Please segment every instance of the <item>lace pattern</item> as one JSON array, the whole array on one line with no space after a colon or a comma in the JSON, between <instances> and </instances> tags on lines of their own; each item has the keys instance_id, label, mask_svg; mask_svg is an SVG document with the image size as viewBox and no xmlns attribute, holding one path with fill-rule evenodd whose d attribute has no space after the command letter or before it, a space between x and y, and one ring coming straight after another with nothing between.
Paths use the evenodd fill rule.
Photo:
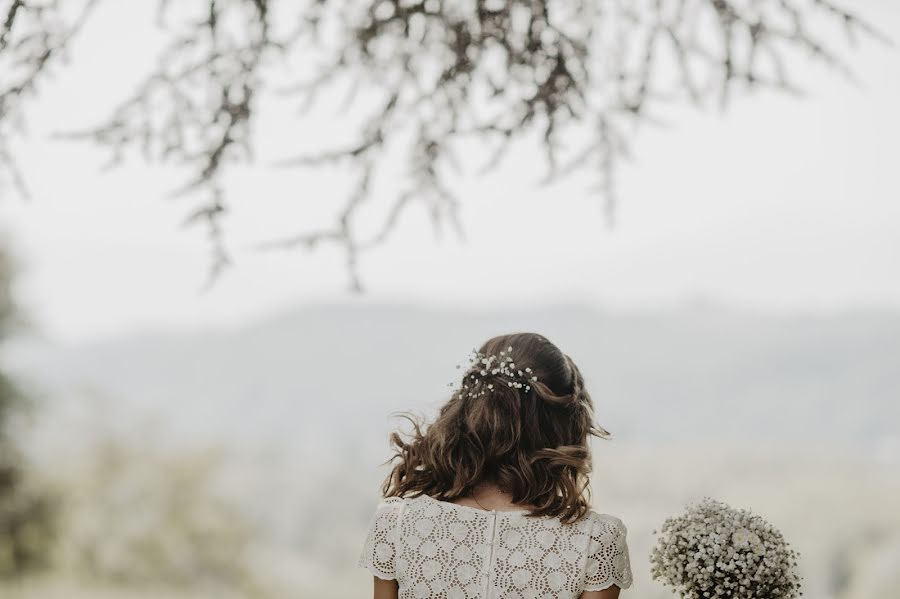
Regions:
<instances>
[{"instance_id":1,"label":"lace pattern","mask_svg":"<svg viewBox=\"0 0 900 599\"><path fill-rule=\"evenodd\" d=\"M620 518L592 511L575 523L563 523L555 517L527 517L527 511L488 511L442 501L423 495L415 498L390 497L381 501L376 508L357 564L382 579L397 579L400 599L426 598L461 599L576 599L584 590L602 590L614 584L626 589L633 583L626 538L627 530Z\"/></svg>"}]
</instances>

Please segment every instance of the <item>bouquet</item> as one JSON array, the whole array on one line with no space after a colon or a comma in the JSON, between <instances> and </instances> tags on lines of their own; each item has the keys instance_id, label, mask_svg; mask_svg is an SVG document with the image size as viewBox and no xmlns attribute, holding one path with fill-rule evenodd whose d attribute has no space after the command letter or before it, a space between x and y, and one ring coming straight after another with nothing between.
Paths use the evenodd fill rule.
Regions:
<instances>
[{"instance_id":1,"label":"bouquet","mask_svg":"<svg viewBox=\"0 0 900 599\"><path fill-rule=\"evenodd\" d=\"M800 579L795 571L799 553L790 548L779 531L763 519L750 511L733 508L724 503L706 497L698 504L689 506L681 516L667 518L659 531L653 530L659 536L650 556L652 578L672 588L685 599L719 598L742 599L792 599L800 595Z\"/></svg>"}]
</instances>

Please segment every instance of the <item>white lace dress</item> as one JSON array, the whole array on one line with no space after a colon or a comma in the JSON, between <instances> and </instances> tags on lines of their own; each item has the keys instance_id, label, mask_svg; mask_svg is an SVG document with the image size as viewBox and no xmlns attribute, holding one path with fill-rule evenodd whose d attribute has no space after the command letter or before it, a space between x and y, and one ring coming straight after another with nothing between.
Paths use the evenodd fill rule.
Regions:
<instances>
[{"instance_id":1,"label":"white lace dress","mask_svg":"<svg viewBox=\"0 0 900 599\"><path fill-rule=\"evenodd\" d=\"M633 584L624 523L619 518L591 511L575 523L563 523L557 517L527 517L527 511L489 511L438 500L426 495L412 498L390 497L379 502L371 522L357 565L368 569L378 578L398 580L399 599L426 598L467 599L576 599L582 591L606 589L614 584L624 589Z\"/></svg>"}]
</instances>

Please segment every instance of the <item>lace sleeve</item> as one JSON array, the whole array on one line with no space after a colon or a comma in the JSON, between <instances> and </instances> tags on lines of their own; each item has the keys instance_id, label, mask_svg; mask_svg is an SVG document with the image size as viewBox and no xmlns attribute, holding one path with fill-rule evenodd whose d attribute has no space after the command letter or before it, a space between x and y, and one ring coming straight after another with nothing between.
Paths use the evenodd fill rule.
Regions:
<instances>
[{"instance_id":1,"label":"lace sleeve","mask_svg":"<svg viewBox=\"0 0 900 599\"><path fill-rule=\"evenodd\" d=\"M395 497L384 499L377 505L375 513L371 519L365 540L356 566L369 569L372 574L382 579L396 579L395 560L398 547L398 520L402 501Z\"/></svg>"},{"instance_id":2,"label":"lace sleeve","mask_svg":"<svg viewBox=\"0 0 900 599\"><path fill-rule=\"evenodd\" d=\"M630 587L632 583L632 575L626 538L628 529L620 519L607 515L596 515L591 531L589 546L585 569L584 591L593 591L606 589L614 584L623 589Z\"/></svg>"}]
</instances>

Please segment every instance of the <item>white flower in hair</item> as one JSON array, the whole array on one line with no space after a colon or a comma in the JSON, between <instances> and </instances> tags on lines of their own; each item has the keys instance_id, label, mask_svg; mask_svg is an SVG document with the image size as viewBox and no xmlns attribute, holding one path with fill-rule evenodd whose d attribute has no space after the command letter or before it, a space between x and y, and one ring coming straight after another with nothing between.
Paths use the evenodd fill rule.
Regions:
<instances>
[{"instance_id":1,"label":"white flower in hair","mask_svg":"<svg viewBox=\"0 0 900 599\"><path fill-rule=\"evenodd\" d=\"M494 390L494 384L486 382L487 377L502 377L508 388L524 389L527 394L531 389L531 383L538 380L529 366L523 369L516 369L516 364L512 356L513 347L509 346L505 351L501 350L498 355L486 355L476 350L472 351L469 358L471 365L463 377L464 382L457 392L467 391L469 397L477 397ZM453 382L448 386L455 387ZM464 383L468 379L470 383ZM457 364L457 369L461 368Z\"/></svg>"}]
</instances>

